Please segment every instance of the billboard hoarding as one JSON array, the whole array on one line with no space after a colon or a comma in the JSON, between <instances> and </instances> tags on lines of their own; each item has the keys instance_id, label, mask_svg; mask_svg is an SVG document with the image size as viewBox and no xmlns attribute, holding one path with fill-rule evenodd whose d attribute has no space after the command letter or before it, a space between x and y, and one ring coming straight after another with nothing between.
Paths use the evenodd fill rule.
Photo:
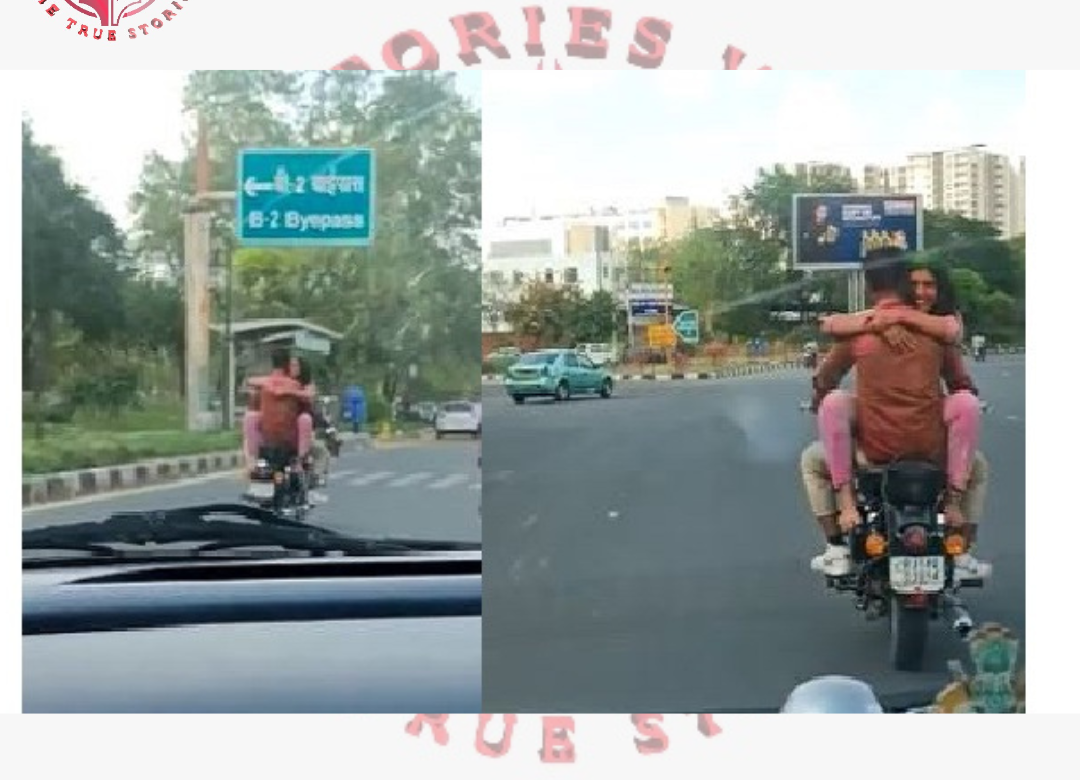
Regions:
<instances>
[{"instance_id":1,"label":"billboard hoarding","mask_svg":"<svg viewBox=\"0 0 1080 780\"><path fill-rule=\"evenodd\" d=\"M875 249L890 246L909 251L921 250L923 237L922 200L920 195L842 194L795 194L793 201L792 250L792 268L803 270L861 270L866 254Z\"/></svg>"}]
</instances>

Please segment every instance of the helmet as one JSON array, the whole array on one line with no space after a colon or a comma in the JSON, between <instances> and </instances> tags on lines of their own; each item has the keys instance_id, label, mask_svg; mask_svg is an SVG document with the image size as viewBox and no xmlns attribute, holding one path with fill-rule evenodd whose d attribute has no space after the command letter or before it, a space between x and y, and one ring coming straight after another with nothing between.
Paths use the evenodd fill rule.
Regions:
<instances>
[{"instance_id":1,"label":"helmet","mask_svg":"<svg viewBox=\"0 0 1080 780\"><path fill-rule=\"evenodd\" d=\"M832 675L817 677L801 684L792 690L781 710L782 714L883 714L883 709L871 687L863 681L847 676Z\"/></svg>"}]
</instances>

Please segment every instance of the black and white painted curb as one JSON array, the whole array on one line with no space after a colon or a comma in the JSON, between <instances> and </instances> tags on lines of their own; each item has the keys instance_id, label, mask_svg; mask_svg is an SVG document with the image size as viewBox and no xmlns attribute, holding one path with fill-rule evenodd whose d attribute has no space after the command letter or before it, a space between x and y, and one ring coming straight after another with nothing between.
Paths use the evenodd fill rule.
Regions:
<instances>
[{"instance_id":1,"label":"black and white painted curb","mask_svg":"<svg viewBox=\"0 0 1080 780\"><path fill-rule=\"evenodd\" d=\"M119 492L232 471L237 471L244 465L240 451L223 451L194 455L152 459L136 463L34 475L23 475L22 502L23 507L61 502L98 494ZM435 438L427 432L397 432L389 439L381 439L365 434L344 433L343 438L343 450L377 448L381 442L392 442L417 439Z\"/></svg>"},{"instance_id":2,"label":"black and white painted curb","mask_svg":"<svg viewBox=\"0 0 1080 780\"><path fill-rule=\"evenodd\" d=\"M612 376L618 381L655 381L660 382L684 380L706 380L762 374L802 367L801 361L779 361L767 363L757 363L733 366L710 372L681 372L630 374L616 374ZM484 383L490 385L502 385L502 377L495 375L484 376Z\"/></svg>"},{"instance_id":3,"label":"black and white painted curb","mask_svg":"<svg viewBox=\"0 0 1080 780\"><path fill-rule=\"evenodd\" d=\"M242 466L241 452L237 451L226 451L189 456L154 459L132 464L23 476L22 505L27 506L53 503L102 493L128 490L238 469Z\"/></svg>"},{"instance_id":4,"label":"black and white painted curb","mask_svg":"<svg viewBox=\"0 0 1080 780\"><path fill-rule=\"evenodd\" d=\"M798 360L778 361L742 364L708 372L685 372L626 374L617 374L613 377L618 381L652 381L661 382L685 380L707 380L772 373L794 369L804 368L803 362ZM1025 347L989 348L988 355L1009 355L1024 354ZM485 375L482 383L486 385L502 385L503 377L496 375Z\"/></svg>"}]
</instances>

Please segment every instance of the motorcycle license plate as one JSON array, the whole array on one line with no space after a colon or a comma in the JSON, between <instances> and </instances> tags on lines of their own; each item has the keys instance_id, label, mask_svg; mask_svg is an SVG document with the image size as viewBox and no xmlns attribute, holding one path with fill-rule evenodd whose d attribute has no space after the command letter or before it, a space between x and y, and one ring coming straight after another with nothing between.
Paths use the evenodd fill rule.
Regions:
<instances>
[{"instance_id":1,"label":"motorcycle license plate","mask_svg":"<svg viewBox=\"0 0 1080 780\"><path fill-rule=\"evenodd\" d=\"M257 499L269 499L273 497L274 491L274 485L269 482L251 482L249 488L249 492L251 496Z\"/></svg>"},{"instance_id":2,"label":"motorcycle license plate","mask_svg":"<svg viewBox=\"0 0 1080 780\"><path fill-rule=\"evenodd\" d=\"M926 557L894 557L890 559L890 585L894 592L905 594L940 591L945 588L946 578L945 558L941 556L928 556Z\"/></svg>"}]
</instances>

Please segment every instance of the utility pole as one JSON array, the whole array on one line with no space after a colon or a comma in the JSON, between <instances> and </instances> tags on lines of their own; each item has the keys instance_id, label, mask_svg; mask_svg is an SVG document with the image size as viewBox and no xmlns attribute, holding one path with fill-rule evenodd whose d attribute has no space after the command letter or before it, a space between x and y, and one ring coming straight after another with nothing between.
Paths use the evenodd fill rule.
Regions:
<instances>
[{"instance_id":1,"label":"utility pole","mask_svg":"<svg viewBox=\"0 0 1080 780\"><path fill-rule=\"evenodd\" d=\"M188 431L205 430L214 426L214 420L209 411L209 349L210 315L209 274L212 249L211 242L213 201L235 201L235 192L211 192L211 170L209 152L209 138L204 117L199 114L196 160L195 196L183 214L184 236L185 338L185 359L186 420ZM233 377L231 373L227 376L228 398L222 398L223 412L231 416ZM223 348L228 354L228 365L232 365L231 314L229 328ZM231 261L226 279L227 306L231 307ZM225 240L230 259L232 243L231 236Z\"/></svg>"},{"instance_id":2,"label":"utility pole","mask_svg":"<svg viewBox=\"0 0 1080 780\"><path fill-rule=\"evenodd\" d=\"M203 430L208 426L206 417L209 407L209 303L208 280L211 249L210 244L210 230L211 214L203 195L209 190L210 174L207 137L204 119L200 114L198 121L198 134L196 156L195 198L183 215L184 229L184 272L186 313L185 332L185 382L187 430Z\"/></svg>"}]
</instances>

